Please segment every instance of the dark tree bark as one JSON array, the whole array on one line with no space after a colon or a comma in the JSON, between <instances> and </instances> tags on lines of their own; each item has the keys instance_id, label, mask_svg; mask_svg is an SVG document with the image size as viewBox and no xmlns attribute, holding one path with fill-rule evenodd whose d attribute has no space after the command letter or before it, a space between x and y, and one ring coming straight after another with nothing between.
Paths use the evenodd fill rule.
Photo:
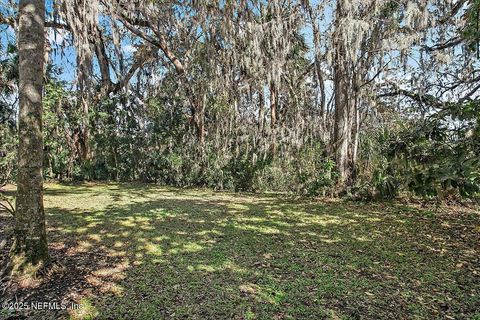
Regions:
<instances>
[{"instance_id":1,"label":"dark tree bark","mask_svg":"<svg viewBox=\"0 0 480 320\"><path fill-rule=\"evenodd\" d=\"M264 97L263 89L262 86L258 92L259 104L258 123L258 127L259 135L261 135L264 129L264 116L265 118L264 111L265 100Z\"/></svg>"},{"instance_id":2,"label":"dark tree bark","mask_svg":"<svg viewBox=\"0 0 480 320\"><path fill-rule=\"evenodd\" d=\"M277 98L275 86L272 84L270 87L270 101L271 121L271 126L272 130L276 127L277 113Z\"/></svg>"},{"instance_id":3,"label":"dark tree bark","mask_svg":"<svg viewBox=\"0 0 480 320\"><path fill-rule=\"evenodd\" d=\"M271 147L271 152L272 156L275 156L277 147L276 142L276 133L277 111L277 94L276 89L274 84L270 84L270 100L271 124L270 122L271 128L271 135L272 139L270 149Z\"/></svg>"},{"instance_id":4,"label":"dark tree bark","mask_svg":"<svg viewBox=\"0 0 480 320\"><path fill-rule=\"evenodd\" d=\"M39 267L48 262L49 258L48 252L43 201L43 178L42 174L43 162L42 109L43 75L45 38L44 29L45 5L44 0L19 0L19 22L18 37L19 59L19 134L17 192L14 234L14 241L11 252L11 266L13 271L34 271L29 266Z\"/></svg>"}]
</instances>

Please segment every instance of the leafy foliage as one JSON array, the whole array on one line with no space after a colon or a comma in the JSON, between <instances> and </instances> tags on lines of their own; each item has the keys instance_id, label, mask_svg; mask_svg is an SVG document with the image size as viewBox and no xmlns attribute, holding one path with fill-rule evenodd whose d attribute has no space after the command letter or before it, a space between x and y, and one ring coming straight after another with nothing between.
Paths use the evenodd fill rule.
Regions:
<instances>
[{"instance_id":1,"label":"leafy foliage","mask_svg":"<svg viewBox=\"0 0 480 320\"><path fill-rule=\"evenodd\" d=\"M382 130L373 134L373 140L378 141L372 178L372 183L381 198L393 198L401 191L409 191L413 194L428 199L463 198L478 199L480 195L480 138L478 125L479 121L478 102L469 102L462 105L456 104L449 105L424 121L418 120L404 121L389 130ZM365 150L369 148L367 143Z\"/></svg>"},{"instance_id":2,"label":"leafy foliage","mask_svg":"<svg viewBox=\"0 0 480 320\"><path fill-rule=\"evenodd\" d=\"M468 10L465 15L466 15L466 20L467 22L466 27L463 31L463 36L467 41L467 46L470 50L475 51L479 51L480 45L480 0L469 0L469 6Z\"/></svg>"},{"instance_id":3,"label":"leafy foliage","mask_svg":"<svg viewBox=\"0 0 480 320\"><path fill-rule=\"evenodd\" d=\"M18 56L16 47L9 43L7 46L3 60L0 60L0 186L7 182L11 182L15 177L15 170L16 148L17 144L15 118L16 84L18 77Z\"/></svg>"}]
</instances>

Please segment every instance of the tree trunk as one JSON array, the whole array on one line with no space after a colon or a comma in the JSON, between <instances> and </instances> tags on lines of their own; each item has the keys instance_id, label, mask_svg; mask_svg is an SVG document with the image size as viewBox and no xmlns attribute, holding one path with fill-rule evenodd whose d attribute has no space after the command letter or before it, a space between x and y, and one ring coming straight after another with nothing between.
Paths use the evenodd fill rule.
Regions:
<instances>
[{"instance_id":1,"label":"tree trunk","mask_svg":"<svg viewBox=\"0 0 480 320\"><path fill-rule=\"evenodd\" d=\"M49 261L43 202L43 179L42 175L43 161L42 104L44 53L45 38L44 30L45 5L44 0L19 0L19 22L18 37L19 59L19 136L17 190L14 236L14 241L11 252L11 263L12 271L28 272L35 272L28 266L40 267Z\"/></svg>"},{"instance_id":2,"label":"tree trunk","mask_svg":"<svg viewBox=\"0 0 480 320\"><path fill-rule=\"evenodd\" d=\"M275 156L277 147L276 144L276 132L277 110L277 94L276 90L275 85L271 84L270 87L270 103L271 121L270 126L271 124L271 140L272 138L271 145L271 152L272 156Z\"/></svg>"},{"instance_id":3,"label":"tree trunk","mask_svg":"<svg viewBox=\"0 0 480 320\"><path fill-rule=\"evenodd\" d=\"M352 97L349 95L350 91L349 84L348 59L345 45L337 28L334 33L334 83L335 105L335 111L333 145L333 150L337 167L339 174L339 183L341 190L347 184L350 174L349 147L351 142L352 124ZM337 1L336 24L338 26L345 14L343 10L342 1Z\"/></svg>"},{"instance_id":4,"label":"tree trunk","mask_svg":"<svg viewBox=\"0 0 480 320\"><path fill-rule=\"evenodd\" d=\"M307 1L306 4L312 28L313 38L314 51L315 55L314 57L315 71L317 83L319 88L320 98L320 114L323 133L322 132L322 137L323 141L326 141L327 126L326 115L326 102L325 85L323 77L323 73L321 69L320 58L320 43L319 45L320 37L320 31L319 31L310 1Z\"/></svg>"},{"instance_id":5,"label":"tree trunk","mask_svg":"<svg viewBox=\"0 0 480 320\"><path fill-rule=\"evenodd\" d=\"M90 77L92 70L91 62L89 59L83 57L79 53L76 60L77 66L77 101L78 109L82 111L82 116L80 120L80 133L78 142L80 147L78 151L81 161L84 162L90 159L91 154L90 143L90 131L89 110L92 100L91 92L92 84Z\"/></svg>"},{"instance_id":6,"label":"tree trunk","mask_svg":"<svg viewBox=\"0 0 480 320\"><path fill-rule=\"evenodd\" d=\"M277 112L277 100L275 87L276 86L272 85L270 87L270 101L271 121L271 126L272 130L274 129L276 125Z\"/></svg>"},{"instance_id":7,"label":"tree trunk","mask_svg":"<svg viewBox=\"0 0 480 320\"><path fill-rule=\"evenodd\" d=\"M360 113L358 103L358 99L356 96L355 103L353 112L354 114L354 132L352 144L353 144L352 159L352 176L353 180L355 180L357 175L357 167L358 151L359 147L360 129Z\"/></svg>"},{"instance_id":8,"label":"tree trunk","mask_svg":"<svg viewBox=\"0 0 480 320\"><path fill-rule=\"evenodd\" d=\"M260 137L264 129L264 108L265 102L263 90L263 87L261 87L258 93L259 100L259 104L258 123L258 127L259 135Z\"/></svg>"},{"instance_id":9,"label":"tree trunk","mask_svg":"<svg viewBox=\"0 0 480 320\"><path fill-rule=\"evenodd\" d=\"M344 185L347 181L349 177L349 171L348 150L350 142L351 134L349 102L347 83L343 74L336 69L334 78L335 94L335 117L334 126L333 149L338 172L340 176L339 181L340 185Z\"/></svg>"},{"instance_id":10,"label":"tree trunk","mask_svg":"<svg viewBox=\"0 0 480 320\"><path fill-rule=\"evenodd\" d=\"M83 114L81 132L81 139L79 140L81 149L81 157L82 161L87 161L91 158L90 139L90 135L89 108L89 104L88 99L85 94L82 88L80 91L81 98L80 99L81 103L81 107Z\"/></svg>"}]
</instances>

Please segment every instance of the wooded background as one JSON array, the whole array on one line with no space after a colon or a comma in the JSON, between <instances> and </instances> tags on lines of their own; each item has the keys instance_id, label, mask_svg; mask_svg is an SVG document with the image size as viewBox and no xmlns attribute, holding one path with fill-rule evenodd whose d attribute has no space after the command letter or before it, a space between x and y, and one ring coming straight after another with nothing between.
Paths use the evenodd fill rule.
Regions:
<instances>
[{"instance_id":1,"label":"wooded background","mask_svg":"<svg viewBox=\"0 0 480 320\"><path fill-rule=\"evenodd\" d=\"M263 1L182 1L64 0L46 2L43 123L44 147L44 178L64 181L83 180L144 181L179 186L204 186L216 189L259 191L287 191L304 195L349 195L363 199L393 198L401 194L440 198L477 198L480 190L480 130L478 125L480 114L479 14L480 0L421 0L379 1L375 0ZM15 36L18 26L16 2L0 3L1 40L0 45L0 172L4 181L16 181L18 126L16 119L18 104L18 49Z\"/></svg>"}]
</instances>

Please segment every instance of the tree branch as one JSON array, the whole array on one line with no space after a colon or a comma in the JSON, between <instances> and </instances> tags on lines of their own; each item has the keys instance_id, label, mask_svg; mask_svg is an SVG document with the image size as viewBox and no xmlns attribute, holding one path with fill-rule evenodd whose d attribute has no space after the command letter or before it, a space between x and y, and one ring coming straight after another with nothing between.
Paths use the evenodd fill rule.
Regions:
<instances>
[{"instance_id":1,"label":"tree branch","mask_svg":"<svg viewBox=\"0 0 480 320\"><path fill-rule=\"evenodd\" d=\"M424 46L424 49L429 52L443 50L459 45L463 40L464 39L459 36L457 36L443 43L434 45L432 46Z\"/></svg>"},{"instance_id":2,"label":"tree branch","mask_svg":"<svg viewBox=\"0 0 480 320\"><path fill-rule=\"evenodd\" d=\"M378 98L387 97L391 97L398 96L402 95L411 99L417 102L421 103L437 108L441 108L443 107L445 103L444 103L438 99L431 95L423 95L406 90L402 89L396 89L396 90L378 95L377 96Z\"/></svg>"},{"instance_id":3,"label":"tree branch","mask_svg":"<svg viewBox=\"0 0 480 320\"><path fill-rule=\"evenodd\" d=\"M45 21L45 25L43 25L47 28L62 29L66 30L71 31L71 29L69 25L62 23L54 21ZM6 17L0 13L0 25L8 25L12 27L13 28L15 28L18 22L18 18L10 17L12 16Z\"/></svg>"}]
</instances>

